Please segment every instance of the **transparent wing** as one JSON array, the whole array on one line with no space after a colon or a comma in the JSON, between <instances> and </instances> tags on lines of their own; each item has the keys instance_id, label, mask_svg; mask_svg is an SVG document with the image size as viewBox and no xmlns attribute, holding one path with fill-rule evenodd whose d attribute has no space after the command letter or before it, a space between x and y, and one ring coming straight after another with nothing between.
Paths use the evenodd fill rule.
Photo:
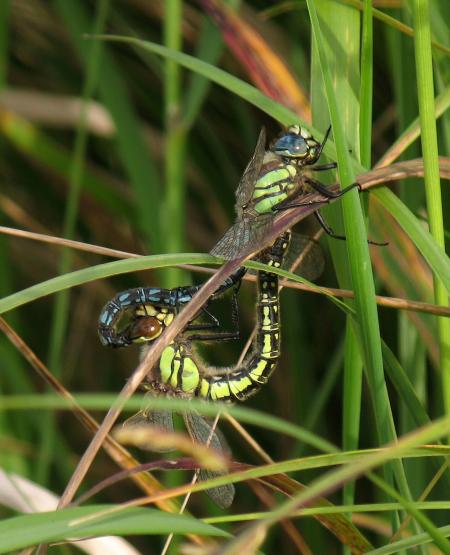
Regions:
<instances>
[{"instance_id":1,"label":"transparent wing","mask_svg":"<svg viewBox=\"0 0 450 555\"><path fill-rule=\"evenodd\" d=\"M237 213L251 199L256 181L260 173L265 152L266 136L265 128L263 127L260 132L258 140L252 157L245 169L235 193L236 199L236 207Z\"/></svg>"},{"instance_id":2,"label":"transparent wing","mask_svg":"<svg viewBox=\"0 0 450 555\"><path fill-rule=\"evenodd\" d=\"M184 421L189 434L194 442L208 445L214 449L229 454L230 450L223 436L219 430L212 431L212 426L210 422L197 413L193 412L183 414ZM207 494L219 507L224 509L230 507L233 501L235 493L235 487L231 484L230 484L206 490ZM199 474L200 480L205 480L216 477L220 474L203 469L201 469Z\"/></svg>"},{"instance_id":3,"label":"transparent wing","mask_svg":"<svg viewBox=\"0 0 450 555\"><path fill-rule=\"evenodd\" d=\"M174 432L172 412L170 411L154 411L150 410L144 406L144 408L136 414L125 421L123 425L127 427L140 426L146 425L160 428L169 432L170 434ZM144 450L155 452L167 452L173 449L155 448L153 445ZM152 393L147 393L145 397L153 397Z\"/></svg>"},{"instance_id":4,"label":"transparent wing","mask_svg":"<svg viewBox=\"0 0 450 555\"><path fill-rule=\"evenodd\" d=\"M325 258L321 247L315 240L303 235L293 233L291 237L289 248L282 264L283 269L294 272L310 281L316 280L323 272L325 264Z\"/></svg>"},{"instance_id":5,"label":"transparent wing","mask_svg":"<svg viewBox=\"0 0 450 555\"><path fill-rule=\"evenodd\" d=\"M322 274L325 264L325 259L322 249L316 240L304 235L292 233L289 242L287 253L283 256L282 269L295 273L310 281L314 281ZM270 246L260 252L253 258L266 264L270 258L270 251L272 247ZM256 274L256 270L249 270L250 273Z\"/></svg>"},{"instance_id":6,"label":"transparent wing","mask_svg":"<svg viewBox=\"0 0 450 555\"><path fill-rule=\"evenodd\" d=\"M265 214L254 218L245 217L237 222L230 228L227 231L210 252L213 256L219 256L227 260L233 260L240 256L244 256L261 249L261 242L266 233L272 225L273 219L273 214Z\"/></svg>"}]
</instances>

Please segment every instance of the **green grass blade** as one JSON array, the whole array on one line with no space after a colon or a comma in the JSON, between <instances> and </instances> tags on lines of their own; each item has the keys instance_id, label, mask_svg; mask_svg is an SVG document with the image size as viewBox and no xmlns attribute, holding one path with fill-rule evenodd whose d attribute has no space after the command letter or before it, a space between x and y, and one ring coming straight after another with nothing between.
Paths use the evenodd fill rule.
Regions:
<instances>
[{"instance_id":1,"label":"green grass blade","mask_svg":"<svg viewBox=\"0 0 450 555\"><path fill-rule=\"evenodd\" d=\"M346 329L345 354L344 362L343 405L342 445L344 450L356 449L359 444L361 409L362 375L362 362L357 339L354 334L354 331L348 319ZM350 504L354 502L355 484L351 483L344 487L342 499L343 503Z\"/></svg>"},{"instance_id":2,"label":"green grass blade","mask_svg":"<svg viewBox=\"0 0 450 555\"><path fill-rule=\"evenodd\" d=\"M94 40L104 40L114 42L121 42L142 48L146 51L156 54L160 56L170 58L186 68L199 74L220 85L224 88L236 94L262 110L284 125L288 125L294 122L298 122L302 123L297 115L291 111L262 93L254 87L219 68L193 57L180 52L175 52L158 44L138 39L113 35L90 37ZM318 131L315 135L319 136L321 135Z\"/></svg>"},{"instance_id":3,"label":"green grass blade","mask_svg":"<svg viewBox=\"0 0 450 555\"><path fill-rule=\"evenodd\" d=\"M136 259L121 260L93 266L50 279L8 296L0 300L0 313L6 312L23 304L62 290L96 280L115 275L136 271L188 263L199 264L215 263L217 260L209 255L201 254L174 254L172 255L153 255Z\"/></svg>"},{"instance_id":4,"label":"green grass blade","mask_svg":"<svg viewBox=\"0 0 450 555\"><path fill-rule=\"evenodd\" d=\"M382 547L368 552L366 555L393 555L410 548L412 549L419 546L424 546L432 542L432 539L426 532L414 535L395 542L389 543ZM449 525L438 528L440 535L446 538L450 537L450 525Z\"/></svg>"},{"instance_id":5,"label":"green grass blade","mask_svg":"<svg viewBox=\"0 0 450 555\"><path fill-rule=\"evenodd\" d=\"M361 55L361 75L360 98L360 152L362 165L371 168L372 132L373 76L373 31L372 8L372 0L365 0L364 4Z\"/></svg>"},{"instance_id":6,"label":"green grass blade","mask_svg":"<svg viewBox=\"0 0 450 555\"><path fill-rule=\"evenodd\" d=\"M16 550L43 543L90 537L110 535L165 534L171 533L180 534L195 534L217 536L227 536L226 532L192 517L164 512L147 508L129 508L118 511L115 505L95 505L86 507L75 507L56 511L23 515L5 519L0 522L0 553L10 553Z\"/></svg>"},{"instance_id":7,"label":"green grass blade","mask_svg":"<svg viewBox=\"0 0 450 555\"><path fill-rule=\"evenodd\" d=\"M430 7L427 0L412 0L412 7L415 31L414 36L417 79L422 146L425 174L425 188L430 229L432 235L441 248L445 250L445 242L439 168L436 123L433 113L434 106L433 67L431 48L431 37L429 13ZM446 413L450 415L450 322L445 319L438 318L438 328L441 350L442 391ZM445 285L435 276L434 286L435 303L447 306L449 300Z\"/></svg>"},{"instance_id":8,"label":"green grass blade","mask_svg":"<svg viewBox=\"0 0 450 555\"><path fill-rule=\"evenodd\" d=\"M332 471L309 483L308 487L297 494L293 495L291 499L280 505L264 520L249 527L240 535L228 544L229 553L233 553L232 549L242 548L250 538L255 537L262 538L269 527L285 518L291 517L297 509L309 504L318 497L340 488L342 484L355 479L362 474L366 475L371 470L396 458L412 447L435 440L447 434L450 430L450 418L442 418L389 445L387 449L382 450ZM441 548L446 546L446 540L443 534L427 519L421 517L421 524L427 527L427 531L434 540L438 542ZM395 491L395 497L412 516L417 516L413 503L399 495ZM383 481L376 479L377 483L382 489L391 491ZM210 482L210 486L216 484L215 480ZM448 553L446 548L443 553Z\"/></svg>"},{"instance_id":9,"label":"green grass blade","mask_svg":"<svg viewBox=\"0 0 450 555\"><path fill-rule=\"evenodd\" d=\"M166 138L165 161L165 178L164 217L161 223L164 233L165 252L171 253L183 251L185 247L184 242L185 231L186 193L185 172L187 131L184 127L183 120L181 90L181 66L168 57L164 59L165 119L165 134ZM164 33L166 47L176 52L180 51L182 44L182 0L168 0L165 4ZM174 287L186 280L185 273L175 268L171 268L167 271L163 284L168 287Z\"/></svg>"},{"instance_id":10,"label":"green grass blade","mask_svg":"<svg viewBox=\"0 0 450 555\"><path fill-rule=\"evenodd\" d=\"M386 365L386 369L390 379L406 406L408 407L410 414L416 422L417 426L421 426L430 422L430 418L417 396L411 383L408 377L396 358L395 356L386 344L383 344L383 354Z\"/></svg>"},{"instance_id":11,"label":"green grass blade","mask_svg":"<svg viewBox=\"0 0 450 555\"><path fill-rule=\"evenodd\" d=\"M216 417L218 410L222 413L226 412L233 416L240 421L276 432L306 443L321 452L330 453L337 453L337 448L333 444L295 424L286 420L261 411L241 406L234 406L217 403L207 403L203 400L197 399L186 399L163 397L156 397L150 401L152 410L168 410L180 412L187 410L194 410L205 416ZM18 395L0 396L0 411L13 410L30 410L37 409L42 410L65 409L69 410L73 408L69 400L50 394L40 394L38 395ZM117 400L117 395L100 394L82 394L74 396L76 403L83 408L93 410L108 410ZM144 401L148 406L149 398L142 395L136 394L126 402L123 409L135 412L141 409Z\"/></svg>"},{"instance_id":12,"label":"green grass blade","mask_svg":"<svg viewBox=\"0 0 450 555\"><path fill-rule=\"evenodd\" d=\"M367 370L375 405L375 410L379 419L377 424L381 441L387 441L392 438L389 421L389 405L384 380L381 350L381 341L379 333L376 305L374 301L375 291L368 248L364 221L356 192L351 192L343 197L342 203L346 226L347 244L351 266L351 274L354 291L358 326L364 359ZM342 189L355 181L347 149L340 115L334 94L331 77L328 71L328 63L322 45L324 41L322 35L316 10L313 2L308 2L313 31L325 85L337 148L340 181Z\"/></svg>"},{"instance_id":13,"label":"green grass blade","mask_svg":"<svg viewBox=\"0 0 450 555\"><path fill-rule=\"evenodd\" d=\"M316 66L313 81L313 106L314 122L319 121L322 129L328 125L329 111L327 94L325 92L322 65L324 56L327 59L328 69L334 84L334 92L338 109L341 114L347 142L356 153L360 152L361 132L358 123L360 117L360 100L354 92L361 88L360 71L360 35L361 31L359 14L351 8L326 1L315 2L321 25L327 27L327 41L322 44L324 55L315 48L314 55ZM362 363L357 340L351 319L346 322L342 415L342 444L344 449L356 449L359 444L362 379ZM348 259L345 246L342 242L329 238L328 242L332 255L340 287L351 288L351 281L348 269ZM342 213L340 203L337 203L322 212L334 229L342 229ZM342 495L343 503L350 504L354 501L355 483L344 484ZM329 25L328 14L331 9L334 13L332 29ZM344 548L344 553L349 553L348 548ZM351 302L347 304L353 307L355 303Z\"/></svg>"},{"instance_id":14,"label":"green grass blade","mask_svg":"<svg viewBox=\"0 0 450 555\"><path fill-rule=\"evenodd\" d=\"M445 555L450 555L450 543L439 530L424 513L417 509L414 502L404 499L397 493L395 489L391 487L387 484L382 482L380 478L373 473L370 473L370 479L381 488L392 498L396 499L421 528L427 532L434 542L442 551ZM426 554L426 550L422 549L421 551Z\"/></svg>"},{"instance_id":15,"label":"green grass blade","mask_svg":"<svg viewBox=\"0 0 450 555\"><path fill-rule=\"evenodd\" d=\"M89 267L47 280L0 299L0 314L47 295L99 279L131 272L185 264L221 264L220 259L207 254L190 254L176 253L178 254L156 255L120 260ZM254 270L269 270L273 273L300 283L305 283L321 292L320 287L295 274L289 272L280 268L274 268L258 262L248 261L243 265ZM352 313L350 309L340 300L332 296L325 288L323 293L338 306L347 313Z\"/></svg>"},{"instance_id":16,"label":"green grass blade","mask_svg":"<svg viewBox=\"0 0 450 555\"><path fill-rule=\"evenodd\" d=\"M373 405L378 438L379 443L387 443L396 439L396 433L384 373L378 315L375 299L375 290L364 218L357 192L353 190L342 198L342 205L347 249L349 260L351 281L355 295L355 334L359 341ZM325 48L326 41L321 29L314 1L307 1L313 31L314 41L321 70L336 143L339 179L342 189L355 182L355 178L346 142L341 114L346 114L351 109L348 105L348 99L344 99L346 111L338 104ZM386 481L390 484L393 472L403 497L410 500L410 493L401 461L395 461L385 469ZM394 513L393 518L394 527L398 519ZM329 49L335 53L338 46ZM345 126L351 125L349 119ZM340 37L341 30L336 28ZM325 16L322 21L328 21ZM340 48L346 48L343 43ZM336 35L335 40L340 44Z\"/></svg>"}]
</instances>

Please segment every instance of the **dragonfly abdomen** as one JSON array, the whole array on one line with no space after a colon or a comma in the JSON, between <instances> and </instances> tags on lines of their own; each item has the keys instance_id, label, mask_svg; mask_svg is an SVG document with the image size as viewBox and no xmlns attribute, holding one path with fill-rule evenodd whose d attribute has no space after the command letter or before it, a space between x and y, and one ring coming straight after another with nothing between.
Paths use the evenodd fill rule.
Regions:
<instances>
[{"instance_id":1,"label":"dragonfly abdomen","mask_svg":"<svg viewBox=\"0 0 450 555\"><path fill-rule=\"evenodd\" d=\"M206 373L196 361L190 348L190 343L176 340L164 349L159 362L159 381L183 393L203 398L207 400L219 400L225 402L242 401L254 394L262 385L266 383L277 364L280 353L280 335L278 289L278 280L277 275L261 271L259 274L257 312L257 332L252 353L242 365L233 369ZM288 244L288 240L284 239L278 249L274 249L278 256L270 259L274 266L280 265L277 258L282 256Z\"/></svg>"},{"instance_id":2,"label":"dragonfly abdomen","mask_svg":"<svg viewBox=\"0 0 450 555\"><path fill-rule=\"evenodd\" d=\"M267 382L277 365L280 354L281 345L280 322L280 313L278 287L278 278L276 274L260 271L258 275L257 330L253 352L240 367L216 375L202 376L197 395L207 399L228 402L245 400L257 392L261 386ZM262 254L261 261L268 263L275 267L280 266L290 241L290 232L285 232L275 243L272 247Z\"/></svg>"},{"instance_id":3,"label":"dragonfly abdomen","mask_svg":"<svg viewBox=\"0 0 450 555\"><path fill-rule=\"evenodd\" d=\"M259 296L257 307L258 330L254 343L254 351L242 366L219 376L203 377L199 392L202 397L213 400L228 402L236 400L243 401L257 392L261 386L267 382L277 365L280 354L281 344L280 323L278 295L278 279L276 275L263 272L259 272Z\"/></svg>"}]
</instances>

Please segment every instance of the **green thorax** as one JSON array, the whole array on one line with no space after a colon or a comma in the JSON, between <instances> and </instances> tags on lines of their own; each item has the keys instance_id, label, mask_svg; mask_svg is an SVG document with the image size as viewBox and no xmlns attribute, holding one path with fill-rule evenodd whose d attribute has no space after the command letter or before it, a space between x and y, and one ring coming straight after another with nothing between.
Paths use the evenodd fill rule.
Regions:
<instances>
[{"instance_id":1,"label":"green thorax","mask_svg":"<svg viewBox=\"0 0 450 555\"><path fill-rule=\"evenodd\" d=\"M274 207L283 202L301 186L301 181L299 178L299 169L297 165L283 161L283 159L269 152L265 154L262 170L258 179L255 184L253 193L248 208L253 208L257 214L263 214L270 213Z\"/></svg>"}]
</instances>

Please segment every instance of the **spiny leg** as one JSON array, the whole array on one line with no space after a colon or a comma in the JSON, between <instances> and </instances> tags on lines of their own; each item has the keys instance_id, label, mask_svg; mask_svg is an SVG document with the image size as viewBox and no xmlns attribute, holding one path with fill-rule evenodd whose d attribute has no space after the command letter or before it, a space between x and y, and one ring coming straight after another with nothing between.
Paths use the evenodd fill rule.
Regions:
<instances>
[{"instance_id":1,"label":"spiny leg","mask_svg":"<svg viewBox=\"0 0 450 555\"><path fill-rule=\"evenodd\" d=\"M348 239L344 236L335 234L333 230L327 223L319 211L315 211L314 215L323 229L330 237L341 240L345 240ZM390 243L386 242L379 243L368 239L367 243L376 246L386 246Z\"/></svg>"},{"instance_id":2,"label":"spiny leg","mask_svg":"<svg viewBox=\"0 0 450 555\"><path fill-rule=\"evenodd\" d=\"M240 336L239 323L239 309L237 299L237 294L239 287L238 287L233 291L232 298L232 324L234 329L231 331L216 332L209 334L195 334L188 336L187 340L216 341L237 340ZM219 327L220 323L219 320L204 309L217 323L215 327ZM206 328L195 328L198 329L209 329L205 327ZM189 327L186 329L194 329ZM214 326L210 326L210 329Z\"/></svg>"},{"instance_id":3,"label":"spiny leg","mask_svg":"<svg viewBox=\"0 0 450 555\"><path fill-rule=\"evenodd\" d=\"M325 185L314 179L305 176L304 181L315 190L321 194L325 197L331 199L338 198L342 196L346 193L355 188L358 188L361 192L361 185L356 182L352 184L338 192L334 192L329 190Z\"/></svg>"},{"instance_id":4,"label":"spiny leg","mask_svg":"<svg viewBox=\"0 0 450 555\"><path fill-rule=\"evenodd\" d=\"M319 153L319 155L317 156L317 160L319 158L328 139L331 131L331 125L330 125L327 130L324 136L324 138L320 146Z\"/></svg>"},{"instance_id":5,"label":"spiny leg","mask_svg":"<svg viewBox=\"0 0 450 555\"><path fill-rule=\"evenodd\" d=\"M322 228L330 237L341 240L346 240L346 237L341 235L337 235L333 230L327 223L319 211L315 211L314 215Z\"/></svg>"},{"instance_id":6,"label":"spiny leg","mask_svg":"<svg viewBox=\"0 0 450 555\"><path fill-rule=\"evenodd\" d=\"M219 328L220 326L220 322L217 317L216 317L204 307L203 307L195 317L193 321L185 328L191 330L205 330ZM210 322L198 323L192 323L200 316L200 312L210 318Z\"/></svg>"},{"instance_id":7,"label":"spiny leg","mask_svg":"<svg viewBox=\"0 0 450 555\"><path fill-rule=\"evenodd\" d=\"M215 338L224 339L237 339L240 337L239 326L239 309L237 301L237 295L241 286L241 279L235 284L232 295L232 316L233 331L229 332L216 332L210 336L198 334L189 337L189 339L193 339L214 340ZM201 330L220 328L220 321L204 307L200 310L207 315L211 319L212 323L189 324L185 329L198 331Z\"/></svg>"}]
</instances>

